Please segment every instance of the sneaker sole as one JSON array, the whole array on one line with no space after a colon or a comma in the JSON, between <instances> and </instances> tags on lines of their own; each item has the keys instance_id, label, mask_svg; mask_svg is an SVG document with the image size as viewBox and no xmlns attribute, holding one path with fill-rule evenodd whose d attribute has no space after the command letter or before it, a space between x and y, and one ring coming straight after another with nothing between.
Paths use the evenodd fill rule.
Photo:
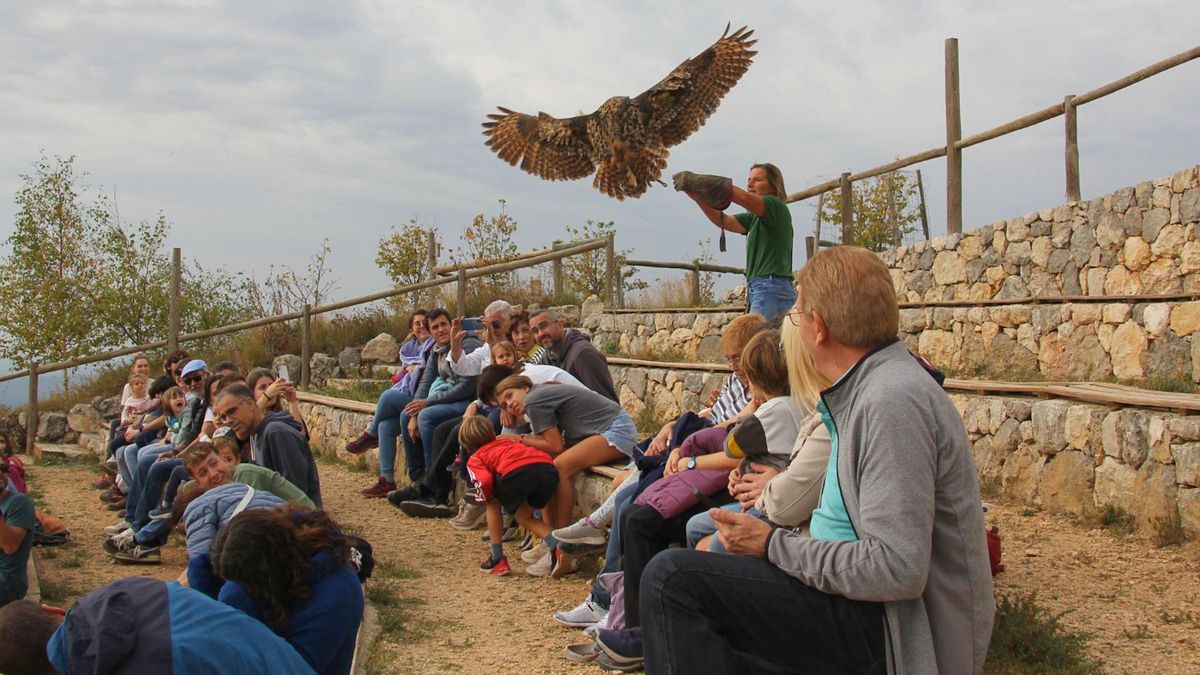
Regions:
<instances>
[{"instance_id":1,"label":"sneaker sole","mask_svg":"<svg viewBox=\"0 0 1200 675\"><path fill-rule=\"evenodd\" d=\"M162 521L169 520L173 514L169 512L161 514L155 515L149 515L150 520L157 521Z\"/></svg>"},{"instance_id":2,"label":"sneaker sole","mask_svg":"<svg viewBox=\"0 0 1200 675\"><path fill-rule=\"evenodd\" d=\"M456 514L446 506L430 506L426 504L411 501L401 503L399 507L402 512L411 517L424 518L447 518Z\"/></svg>"},{"instance_id":3,"label":"sneaker sole","mask_svg":"<svg viewBox=\"0 0 1200 675\"><path fill-rule=\"evenodd\" d=\"M579 571L579 565L577 560L572 556L559 550L559 557L557 563L551 571L550 577L557 579L564 577Z\"/></svg>"},{"instance_id":4,"label":"sneaker sole","mask_svg":"<svg viewBox=\"0 0 1200 675\"><path fill-rule=\"evenodd\" d=\"M563 538L555 534L556 541L563 543L579 545L602 546L606 545L607 541L607 538L603 536L589 536L577 538Z\"/></svg>"},{"instance_id":5,"label":"sneaker sole","mask_svg":"<svg viewBox=\"0 0 1200 675\"><path fill-rule=\"evenodd\" d=\"M599 655L599 652L594 642L588 642L569 645L564 650L564 658L569 662L583 664L590 663L596 660Z\"/></svg>"},{"instance_id":6,"label":"sneaker sole","mask_svg":"<svg viewBox=\"0 0 1200 675\"><path fill-rule=\"evenodd\" d=\"M629 657L623 656L614 652L604 644L601 640L597 639L595 643L598 653L597 663L607 670L615 670L623 672L631 672L642 670L644 661L643 657Z\"/></svg>"},{"instance_id":7,"label":"sneaker sole","mask_svg":"<svg viewBox=\"0 0 1200 675\"><path fill-rule=\"evenodd\" d=\"M460 531L469 531L477 529L486 524L486 513L484 513L482 517L477 519L473 522L464 523L451 521L450 523L453 528Z\"/></svg>"},{"instance_id":8,"label":"sneaker sole","mask_svg":"<svg viewBox=\"0 0 1200 675\"><path fill-rule=\"evenodd\" d=\"M162 565L161 557L149 558L129 558L113 555L112 557L114 561L124 564L139 565Z\"/></svg>"},{"instance_id":9,"label":"sneaker sole","mask_svg":"<svg viewBox=\"0 0 1200 675\"><path fill-rule=\"evenodd\" d=\"M573 621L565 620L559 617L557 612L552 619L558 624L565 627L579 629L585 629L589 627L594 626L599 622L599 620L595 620L587 622Z\"/></svg>"},{"instance_id":10,"label":"sneaker sole","mask_svg":"<svg viewBox=\"0 0 1200 675\"><path fill-rule=\"evenodd\" d=\"M558 548L562 553L568 555L576 557L583 557L605 551L606 545L593 545L575 544L560 542Z\"/></svg>"}]
</instances>

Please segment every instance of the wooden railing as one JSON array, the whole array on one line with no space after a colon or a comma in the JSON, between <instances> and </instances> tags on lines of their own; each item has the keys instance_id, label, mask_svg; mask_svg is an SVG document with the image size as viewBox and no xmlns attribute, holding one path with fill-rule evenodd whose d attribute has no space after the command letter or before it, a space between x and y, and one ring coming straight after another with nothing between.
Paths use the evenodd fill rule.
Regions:
<instances>
[{"instance_id":1,"label":"wooden railing","mask_svg":"<svg viewBox=\"0 0 1200 675\"><path fill-rule=\"evenodd\" d=\"M844 172L837 178L820 183L788 195L786 202L796 202L836 190L840 190L842 243L850 243L852 231L852 183L871 178L936 158L947 157L947 233L962 232L962 180L961 157L963 149L1024 129L1060 116L1065 116L1065 172L1067 201L1081 201L1076 111L1078 107L1114 93L1134 84L1200 57L1200 45L1157 62L1119 79L1079 95L1066 95L1062 101L965 138L961 137L958 49L958 38L948 38L945 42L945 103L946 143L860 172Z\"/></svg>"},{"instance_id":2,"label":"wooden railing","mask_svg":"<svg viewBox=\"0 0 1200 675\"><path fill-rule=\"evenodd\" d=\"M699 307L703 300L701 286L701 273L705 272L712 273L745 274L744 268L740 267L718 265L702 262L698 259L694 259L689 263L665 262L626 259L622 262L625 266L667 269L678 269L688 271L693 306ZM624 308L624 302L623 293L618 293L616 307Z\"/></svg>"}]
</instances>

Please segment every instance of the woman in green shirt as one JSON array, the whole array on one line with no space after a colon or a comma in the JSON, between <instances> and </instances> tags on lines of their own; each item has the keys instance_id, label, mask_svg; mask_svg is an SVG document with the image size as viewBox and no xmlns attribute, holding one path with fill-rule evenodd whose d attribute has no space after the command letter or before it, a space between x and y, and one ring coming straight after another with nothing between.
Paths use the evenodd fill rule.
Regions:
<instances>
[{"instance_id":1,"label":"woman in green shirt","mask_svg":"<svg viewBox=\"0 0 1200 675\"><path fill-rule=\"evenodd\" d=\"M709 220L723 230L747 236L747 256L746 265L748 312L759 312L769 321L786 313L794 305L796 298L792 277L793 226L787 204L783 201L787 195L780 170L774 164L761 163L751 166L746 189L732 187L731 201L747 210L732 217L710 206L692 193L687 193L699 206Z\"/></svg>"}]
</instances>

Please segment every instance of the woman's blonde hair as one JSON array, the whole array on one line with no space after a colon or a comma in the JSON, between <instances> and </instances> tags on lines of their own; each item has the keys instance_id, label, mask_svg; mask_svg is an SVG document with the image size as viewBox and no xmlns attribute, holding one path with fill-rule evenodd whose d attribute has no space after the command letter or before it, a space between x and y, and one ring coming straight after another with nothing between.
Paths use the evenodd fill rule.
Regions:
<instances>
[{"instance_id":1,"label":"woman's blonde hair","mask_svg":"<svg viewBox=\"0 0 1200 675\"><path fill-rule=\"evenodd\" d=\"M820 398L820 392L831 386L832 382L818 371L811 355L804 342L799 328L793 324L791 315L795 313L795 308L783 320L780 332L784 355L787 365L790 392L805 409L813 409Z\"/></svg>"},{"instance_id":2,"label":"woman's blonde hair","mask_svg":"<svg viewBox=\"0 0 1200 675\"><path fill-rule=\"evenodd\" d=\"M469 452L473 452L484 445L495 440L496 436L493 425L486 417L478 416L472 416L462 422L458 438L460 445Z\"/></svg>"},{"instance_id":3,"label":"woman's blonde hair","mask_svg":"<svg viewBox=\"0 0 1200 675\"><path fill-rule=\"evenodd\" d=\"M888 268L875 254L863 248L852 246L838 246L820 251L796 275L801 310L806 316L814 311L820 314L831 336L839 343L849 347L874 348L896 337L898 330L898 300Z\"/></svg>"},{"instance_id":4,"label":"woman's blonde hair","mask_svg":"<svg viewBox=\"0 0 1200 675\"><path fill-rule=\"evenodd\" d=\"M778 167L770 163L757 163L752 165L751 170L758 168L763 169L766 174L768 182L773 190L773 195L781 200L787 201L787 194L781 171Z\"/></svg>"}]
</instances>

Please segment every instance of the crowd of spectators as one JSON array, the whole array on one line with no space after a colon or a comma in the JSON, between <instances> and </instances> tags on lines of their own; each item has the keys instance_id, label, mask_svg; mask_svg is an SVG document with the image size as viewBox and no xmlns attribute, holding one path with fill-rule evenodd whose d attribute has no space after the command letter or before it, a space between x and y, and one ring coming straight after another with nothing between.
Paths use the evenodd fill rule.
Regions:
<instances>
[{"instance_id":1,"label":"crowd of spectators","mask_svg":"<svg viewBox=\"0 0 1200 675\"><path fill-rule=\"evenodd\" d=\"M794 278L795 303L771 318L752 312L730 322L719 345L732 373L703 406L641 436L619 399L605 355L550 308L520 313L503 299L491 303L477 322L437 309L414 312L398 357L403 368L378 400L371 424L345 447L352 454L379 447L380 473L363 498L384 498L408 517L445 518L459 532L486 528L482 572L503 577L518 569L505 550L517 551L528 575L561 577L576 573L587 555L603 557L588 597L553 618L587 636L563 650L566 659L612 670L662 672L980 672L989 641L994 608L978 481L962 421L941 387L941 375L897 342L898 306L888 271L875 255L861 249L840 246L815 255ZM100 663L174 663L177 672L348 672L363 607L358 585L369 572L369 544L345 532L322 508L320 483L292 383L258 368L245 377L229 362L213 366L178 352L165 359L163 377L150 381L148 360L135 358L107 461L112 484L102 497L123 517L109 529L104 548L118 563L153 564L171 531L184 530L189 568L177 584L127 578L82 597L65 617L22 601L0 608L0 671L9 672L119 672ZM574 476L601 463L620 467L607 501L577 519ZM0 495L0 550L18 555L29 509L10 484ZM23 596L21 581L0 556L0 594L11 601ZM396 477L402 447L404 476Z\"/></svg>"}]
</instances>

